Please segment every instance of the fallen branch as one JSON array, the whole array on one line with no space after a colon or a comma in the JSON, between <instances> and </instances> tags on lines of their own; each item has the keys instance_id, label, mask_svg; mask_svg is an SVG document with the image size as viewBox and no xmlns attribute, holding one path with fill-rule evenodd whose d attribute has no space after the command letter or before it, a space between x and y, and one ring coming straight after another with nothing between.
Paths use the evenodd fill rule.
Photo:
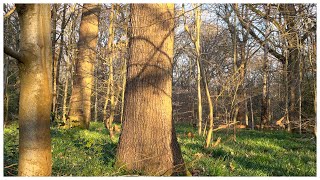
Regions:
<instances>
[{"instance_id":1,"label":"fallen branch","mask_svg":"<svg viewBox=\"0 0 320 180\"><path fill-rule=\"evenodd\" d=\"M213 129L213 132L217 131L221 129L226 129L228 126L236 124L240 122L241 121L236 121L238 122L235 122L228 124L220 126L217 128Z\"/></svg>"},{"instance_id":2,"label":"fallen branch","mask_svg":"<svg viewBox=\"0 0 320 180\"><path fill-rule=\"evenodd\" d=\"M221 137L218 137L217 141L211 146L214 147L215 147L220 144L221 140Z\"/></svg>"},{"instance_id":3,"label":"fallen branch","mask_svg":"<svg viewBox=\"0 0 320 180\"><path fill-rule=\"evenodd\" d=\"M18 165L17 163L13 164L3 167L5 168L9 168L13 166Z\"/></svg>"}]
</instances>

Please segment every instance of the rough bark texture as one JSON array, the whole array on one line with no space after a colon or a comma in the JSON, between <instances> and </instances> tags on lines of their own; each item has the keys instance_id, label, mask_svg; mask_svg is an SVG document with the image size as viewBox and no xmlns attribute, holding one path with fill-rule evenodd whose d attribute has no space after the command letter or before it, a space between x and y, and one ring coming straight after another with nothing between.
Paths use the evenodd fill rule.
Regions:
<instances>
[{"instance_id":1,"label":"rough bark texture","mask_svg":"<svg viewBox=\"0 0 320 180\"><path fill-rule=\"evenodd\" d=\"M98 23L100 10L100 6L97 4L84 4L82 12L82 17L80 25L80 29L78 47L79 52L76 62L75 72L73 85L71 99L70 109L70 113L69 117L72 125L70 126L79 126L88 129L89 127L91 115L90 106L91 108L91 96L93 81L93 75L94 63L96 56L96 48L98 36Z\"/></svg>"},{"instance_id":2,"label":"rough bark texture","mask_svg":"<svg viewBox=\"0 0 320 180\"><path fill-rule=\"evenodd\" d=\"M123 127L121 134L116 157L118 167L124 167L128 170L136 170L148 175L171 175L179 172L184 173L185 169L183 163L180 147L177 141L176 135L172 118L172 71L174 32L174 4L131 4L131 10L132 36L130 40L130 56L128 61L127 84L125 94L124 116Z\"/></svg>"},{"instance_id":3,"label":"rough bark texture","mask_svg":"<svg viewBox=\"0 0 320 180\"><path fill-rule=\"evenodd\" d=\"M50 18L50 4L28 4L30 5L16 4L19 17L19 21L21 28L21 43L22 63L19 64L21 85L19 105L19 159L18 176L51 176L51 171L52 158L51 151L50 124L50 115L52 99L52 62L51 39L50 35L51 31Z\"/></svg>"}]
</instances>

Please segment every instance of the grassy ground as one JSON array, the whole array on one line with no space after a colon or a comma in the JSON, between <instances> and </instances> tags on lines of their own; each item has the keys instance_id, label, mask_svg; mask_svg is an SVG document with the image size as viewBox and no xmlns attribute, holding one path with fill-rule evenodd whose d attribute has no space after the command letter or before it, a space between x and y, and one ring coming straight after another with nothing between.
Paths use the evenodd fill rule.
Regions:
<instances>
[{"instance_id":1,"label":"grassy ground","mask_svg":"<svg viewBox=\"0 0 320 180\"><path fill-rule=\"evenodd\" d=\"M204 137L198 137L190 138L186 135L189 131L194 133L197 131L193 127L185 124L176 125L177 134L187 168L193 175L208 176L316 176L316 139L311 135L303 135L291 134L281 131L267 131L239 130L237 134L237 142L231 141L232 130L228 136L226 130L214 133L214 141L221 136L221 142L216 147L212 147L208 149L203 149ZM115 176L128 174L125 171L113 168L115 160L115 154L118 138L118 134L114 139L110 139L107 132L102 123L91 123L90 130L81 130L77 129L65 130L54 128L51 129L52 141L53 165L53 176ZM14 123L4 129L4 175L7 176L17 175L18 151L18 136L17 123Z\"/></svg>"}]
</instances>

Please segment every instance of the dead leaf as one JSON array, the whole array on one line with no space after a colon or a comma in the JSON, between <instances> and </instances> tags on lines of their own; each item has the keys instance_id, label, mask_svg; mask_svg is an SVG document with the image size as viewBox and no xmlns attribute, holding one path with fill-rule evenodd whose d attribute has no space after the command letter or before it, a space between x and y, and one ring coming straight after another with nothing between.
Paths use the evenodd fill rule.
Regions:
<instances>
[{"instance_id":1,"label":"dead leaf","mask_svg":"<svg viewBox=\"0 0 320 180\"><path fill-rule=\"evenodd\" d=\"M235 166L231 163L233 162L229 162L229 167L231 171L234 171L235 170Z\"/></svg>"}]
</instances>

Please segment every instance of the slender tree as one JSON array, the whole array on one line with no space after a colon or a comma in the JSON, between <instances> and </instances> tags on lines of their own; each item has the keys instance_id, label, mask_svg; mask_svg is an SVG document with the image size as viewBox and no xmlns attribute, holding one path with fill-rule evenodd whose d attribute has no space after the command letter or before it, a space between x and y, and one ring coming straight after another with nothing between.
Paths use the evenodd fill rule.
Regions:
<instances>
[{"instance_id":1,"label":"slender tree","mask_svg":"<svg viewBox=\"0 0 320 180\"><path fill-rule=\"evenodd\" d=\"M261 114L260 129L264 129L264 127L268 124L266 123L270 123L268 120L269 114L269 110L270 108L268 103L269 99L269 94L268 89L269 84L268 79L268 67L269 63L268 58L268 45L267 40L269 35L270 29L269 24L269 20L267 19L265 19L266 28L264 37L265 39L264 46L263 65L263 69L262 67L263 73L263 82L261 108ZM266 9L266 13L268 17L270 13L270 5L269 5L264 9Z\"/></svg>"}]
</instances>

